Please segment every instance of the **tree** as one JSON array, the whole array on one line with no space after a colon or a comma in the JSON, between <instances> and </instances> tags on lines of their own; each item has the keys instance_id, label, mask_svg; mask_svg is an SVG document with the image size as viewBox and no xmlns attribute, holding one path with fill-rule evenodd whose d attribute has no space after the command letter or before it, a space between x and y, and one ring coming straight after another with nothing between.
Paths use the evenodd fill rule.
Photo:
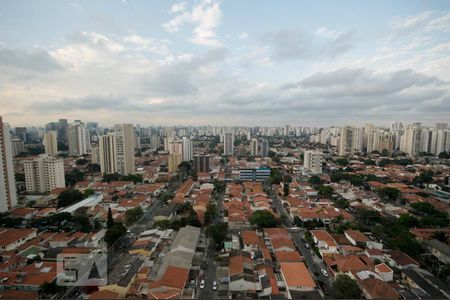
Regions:
<instances>
[{"instance_id":1,"label":"tree","mask_svg":"<svg viewBox=\"0 0 450 300\"><path fill-rule=\"evenodd\" d=\"M83 158L79 158L81 159L77 159L75 163L77 164L75 165L86 165L88 162L89 161Z\"/></svg>"},{"instance_id":2,"label":"tree","mask_svg":"<svg viewBox=\"0 0 450 300\"><path fill-rule=\"evenodd\" d=\"M251 224L257 225L258 227L267 228L275 227L277 226L277 222L274 216L271 212L264 210L256 210L252 215L250 219Z\"/></svg>"},{"instance_id":3,"label":"tree","mask_svg":"<svg viewBox=\"0 0 450 300\"><path fill-rule=\"evenodd\" d=\"M418 227L420 226L420 220L415 217L411 215L403 214L402 214L397 221L398 221L399 224L409 229L409 228Z\"/></svg>"},{"instance_id":4,"label":"tree","mask_svg":"<svg viewBox=\"0 0 450 300\"><path fill-rule=\"evenodd\" d=\"M117 173L109 174L104 173L103 176L102 181L104 182L108 182L108 183L112 181L116 181L120 180L121 176L121 175Z\"/></svg>"},{"instance_id":5,"label":"tree","mask_svg":"<svg viewBox=\"0 0 450 300\"><path fill-rule=\"evenodd\" d=\"M450 153L446 151L442 151L444 152L440 152L438 156L438 158L443 159L450 159Z\"/></svg>"},{"instance_id":6,"label":"tree","mask_svg":"<svg viewBox=\"0 0 450 300\"><path fill-rule=\"evenodd\" d=\"M271 169L270 182L272 184L280 184L282 180L282 175L280 170L275 168L273 168Z\"/></svg>"},{"instance_id":7,"label":"tree","mask_svg":"<svg viewBox=\"0 0 450 300\"><path fill-rule=\"evenodd\" d=\"M172 192L166 191L159 194L159 199L163 204L167 204L169 200L173 198L174 196L174 194Z\"/></svg>"},{"instance_id":8,"label":"tree","mask_svg":"<svg viewBox=\"0 0 450 300\"><path fill-rule=\"evenodd\" d=\"M214 191L217 193L224 193L226 188L226 184L223 182L216 179L215 179L213 183L214 187Z\"/></svg>"},{"instance_id":9,"label":"tree","mask_svg":"<svg viewBox=\"0 0 450 300\"><path fill-rule=\"evenodd\" d=\"M67 173L65 175L66 186L73 186L79 181L83 180L84 176L84 172L81 171L77 168L74 169Z\"/></svg>"},{"instance_id":10,"label":"tree","mask_svg":"<svg viewBox=\"0 0 450 300\"><path fill-rule=\"evenodd\" d=\"M343 157L344 158L340 158L336 159L335 163L336 161L336 165L337 164L341 166L347 166L349 164L349 160L348 162L347 158Z\"/></svg>"},{"instance_id":11,"label":"tree","mask_svg":"<svg viewBox=\"0 0 450 300\"><path fill-rule=\"evenodd\" d=\"M206 225L211 223L217 216L218 214L216 205L211 203L208 203L207 208L206 206L206 211L204 216L205 222Z\"/></svg>"},{"instance_id":12,"label":"tree","mask_svg":"<svg viewBox=\"0 0 450 300\"><path fill-rule=\"evenodd\" d=\"M283 187L283 192L285 197L287 197L289 194L289 182L285 181L287 182L284 182Z\"/></svg>"},{"instance_id":13,"label":"tree","mask_svg":"<svg viewBox=\"0 0 450 300\"><path fill-rule=\"evenodd\" d=\"M107 223L107 228L109 229L114 225L114 221L112 213L111 207L108 208Z\"/></svg>"},{"instance_id":14,"label":"tree","mask_svg":"<svg viewBox=\"0 0 450 300\"><path fill-rule=\"evenodd\" d=\"M361 295L361 292L355 280L354 280L347 275L345 274L341 274L336 277L336 278L333 284L334 297L338 299L359 299Z\"/></svg>"},{"instance_id":15,"label":"tree","mask_svg":"<svg viewBox=\"0 0 450 300\"><path fill-rule=\"evenodd\" d=\"M420 184L429 183L433 182L433 173L430 169L429 171L425 171L423 172L418 176L417 176L413 179L413 183L416 184Z\"/></svg>"},{"instance_id":16,"label":"tree","mask_svg":"<svg viewBox=\"0 0 450 300\"><path fill-rule=\"evenodd\" d=\"M380 215L378 211L361 208L358 208L356 212L357 215L363 223L367 225L371 225L374 224L380 220Z\"/></svg>"},{"instance_id":17,"label":"tree","mask_svg":"<svg viewBox=\"0 0 450 300\"><path fill-rule=\"evenodd\" d=\"M89 188L83 191L83 197L86 198L87 198L95 193L96 192L92 189Z\"/></svg>"},{"instance_id":18,"label":"tree","mask_svg":"<svg viewBox=\"0 0 450 300\"><path fill-rule=\"evenodd\" d=\"M209 237L213 238L214 242L215 242L216 246L220 246L226 238L228 230L228 224L223 222L215 225L209 225L206 230L206 235Z\"/></svg>"},{"instance_id":19,"label":"tree","mask_svg":"<svg viewBox=\"0 0 450 300\"><path fill-rule=\"evenodd\" d=\"M319 185L321 182L321 178L319 176L315 175L314 175L310 177L308 181L310 184L315 185Z\"/></svg>"},{"instance_id":20,"label":"tree","mask_svg":"<svg viewBox=\"0 0 450 300\"><path fill-rule=\"evenodd\" d=\"M25 181L25 174L23 173L15 173L15 181L17 182L21 182Z\"/></svg>"},{"instance_id":21,"label":"tree","mask_svg":"<svg viewBox=\"0 0 450 300\"><path fill-rule=\"evenodd\" d=\"M57 199L57 203L58 207L63 207L71 205L80 201L84 199L83 194L79 191L75 189L70 189L65 191L64 191L59 194Z\"/></svg>"},{"instance_id":22,"label":"tree","mask_svg":"<svg viewBox=\"0 0 450 300\"><path fill-rule=\"evenodd\" d=\"M387 157L389 155L389 151L387 149L383 149L381 153L381 156Z\"/></svg>"},{"instance_id":23,"label":"tree","mask_svg":"<svg viewBox=\"0 0 450 300\"><path fill-rule=\"evenodd\" d=\"M192 165L188 162L186 161L182 161L178 166L178 171L181 176L188 176L190 173L192 169Z\"/></svg>"},{"instance_id":24,"label":"tree","mask_svg":"<svg viewBox=\"0 0 450 300\"><path fill-rule=\"evenodd\" d=\"M126 222L129 225L134 223L142 217L144 213L141 207L139 206L136 207L131 209L130 209L125 212Z\"/></svg>"},{"instance_id":25,"label":"tree","mask_svg":"<svg viewBox=\"0 0 450 300\"><path fill-rule=\"evenodd\" d=\"M397 201L401 193L399 189L390 187L384 187L382 188L377 188L375 191L380 197L386 199L390 201Z\"/></svg>"},{"instance_id":26,"label":"tree","mask_svg":"<svg viewBox=\"0 0 450 300\"><path fill-rule=\"evenodd\" d=\"M375 165L376 164L374 160L370 159L368 159L364 161L364 164L367 165Z\"/></svg>"},{"instance_id":27,"label":"tree","mask_svg":"<svg viewBox=\"0 0 450 300\"><path fill-rule=\"evenodd\" d=\"M126 229L124 225L120 222L119 223L115 223L113 226L106 231L105 236L104 238L108 245L109 246L113 245L126 231Z\"/></svg>"},{"instance_id":28,"label":"tree","mask_svg":"<svg viewBox=\"0 0 450 300\"><path fill-rule=\"evenodd\" d=\"M331 198L334 192L334 190L331 186L327 185L320 185L318 189L318 194L322 197L327 198Z\"/></svg>"}]
</instances>

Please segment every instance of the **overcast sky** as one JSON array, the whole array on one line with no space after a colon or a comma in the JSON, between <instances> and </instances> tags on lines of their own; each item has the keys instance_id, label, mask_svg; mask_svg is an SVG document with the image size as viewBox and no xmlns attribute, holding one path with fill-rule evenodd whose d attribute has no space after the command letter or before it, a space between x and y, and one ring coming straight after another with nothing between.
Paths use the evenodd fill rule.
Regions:
<instances>
[{"instance_id":1,"label":"overcast sky","mask_svg":"<svg viewBox=\"0 0 450 300\"><path fill-rule=\"evenodd\" d=\"M250 1L232 0L166 1L109 0L97 1L89 0L43 1L2 0L0 4L0 113L12 126L39 125L62 118L97 121L104 125L127 122L144 125L204 125L327 125L375 123L386 124L395 119L406 122L419 121L429 124L442 121L450 122L450 1L298 1Z\"/></svg>"}]
</instances>

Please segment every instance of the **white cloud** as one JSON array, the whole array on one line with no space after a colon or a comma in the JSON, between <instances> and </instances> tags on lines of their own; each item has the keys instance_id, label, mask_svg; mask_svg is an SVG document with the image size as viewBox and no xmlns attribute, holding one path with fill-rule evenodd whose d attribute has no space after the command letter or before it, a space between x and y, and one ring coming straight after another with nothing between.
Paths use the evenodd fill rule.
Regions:
<instances>
[{"instance_id":1,"label":"white cloud","mask_svg":"<svg viewBox=\"0 0 450 300\"><path fill-rule=\"evenodd\" d=\"M248 37L248 33L247 32L243 32L239 34L238 37L240 39L247 39Z\"/></svg>"},{"instance_id":2,"label":"white cloud","mask_svg":"<svg viewBox=\"0 0 450 300\"><path fill-rule=\"evenodd\" d=\"M184 7L181 10L179 6L175 9L181 13L162 25L165 30L169 32L178 32L184 25L189 24L194 26L191 37L189 39L193 44L208 46L219 46L223 44L217 37L216 30L220 22L222 15L220 7L220 3L212 0L203 0L192 7L191 11L186 11Z\"/></svg>"},{"instance_id":3,"label":"white cloud","mask_svg":"<svg viewBox=\"0 0 450 300\"><path fill-rule=\"evenodd\" d=\"M170 10L171 13L175 13L180 12L185 10L186 2L179 2L181 3L176 3L173 5L172 6Z\"/></svg>"},{"instance_id":4,"label":"white cloud","mask_svg":"<svg viewBox=\"0 0 450 300\"><path fill-rule=\"evenodd\" d=\"M328 29L327 27L319 27L314 33L319 36L332 39L337 39L340 35L341 37L342 33L335 30Z\"/></svg>"}]
</instances>

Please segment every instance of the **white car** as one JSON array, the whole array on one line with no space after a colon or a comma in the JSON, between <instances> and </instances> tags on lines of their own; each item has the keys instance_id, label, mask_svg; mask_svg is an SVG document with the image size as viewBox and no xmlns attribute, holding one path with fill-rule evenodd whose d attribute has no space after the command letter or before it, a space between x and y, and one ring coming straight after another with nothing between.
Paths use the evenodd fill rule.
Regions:
<instances>
[{"instance_id":1,"label":"white car","mask_svg":"<svg viewBox=\"0 0 450 300\"><path fill-rule=\"evenodd\" d=\"M321 270L321 271L324 276L327 277L328 277L328 272L324 269Z\"/></svg>"},{"instance_id":2,"label":"white car","mask_svg":"<svg viewBox=\"0 0 450 300\"><path fill-rule=\"evenodd\" d=\"M218 287L217 282L215 281L214 280L212 288L214 292L215 291L219 288Z\"/></svg>"},{"instance_id":3,"label":"white car","mask_svg":"<svg viewBox=\"0 0 450 300\"><path fill-rule=\"evenodd\" d=\"M204 289L205 287L205 280L201 280L200 285L200 289Z\"/></svg>"}]
</instances>

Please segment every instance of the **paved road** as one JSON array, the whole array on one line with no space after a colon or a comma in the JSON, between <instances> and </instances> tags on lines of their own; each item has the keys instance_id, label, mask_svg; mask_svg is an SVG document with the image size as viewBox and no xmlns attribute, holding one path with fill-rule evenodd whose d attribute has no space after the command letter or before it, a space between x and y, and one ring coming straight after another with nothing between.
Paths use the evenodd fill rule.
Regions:
<instances>
[{"instance_id":1,"label":"paved road","mask_svg":"<svg viewBox=\"0 0 450 300\"><path fill-rule=\"evenodd\" d=\"M331 291L331 280L327 277L322 274L321 270L326 268L325 264L316 255L311 249L307 249L302 239L306 230L302 230L299 232L293 232L291 229L290 233L294 241L301 253L304 258L310 272L317 281L323 283L322 288L327 296ZM319 274L317 276L314 274Z\"/></svg>"},{"instance_id":2,"label":"paved road","mask_svg":"<svg viewBox=\"0 0 450 300\"><path fill-rule=\"evenodd\" d=\"M218 282L216 277L217 265L214 259L216 253L215 244L212 239L208 239L208 244L204 260L207 264L207 268L203 272L202 277L198 279L198 285L203 278L205 281L205 288L200 290L199 291L199 299L212 299L217 298L217 291L212 290L214 280ZM223 209L223 203L224 197L223 193L212 196L212 199L216 205L218 216L212 220L212 224L216 224L222 221L221 213Z\"/></svg>"}]
</instances>

